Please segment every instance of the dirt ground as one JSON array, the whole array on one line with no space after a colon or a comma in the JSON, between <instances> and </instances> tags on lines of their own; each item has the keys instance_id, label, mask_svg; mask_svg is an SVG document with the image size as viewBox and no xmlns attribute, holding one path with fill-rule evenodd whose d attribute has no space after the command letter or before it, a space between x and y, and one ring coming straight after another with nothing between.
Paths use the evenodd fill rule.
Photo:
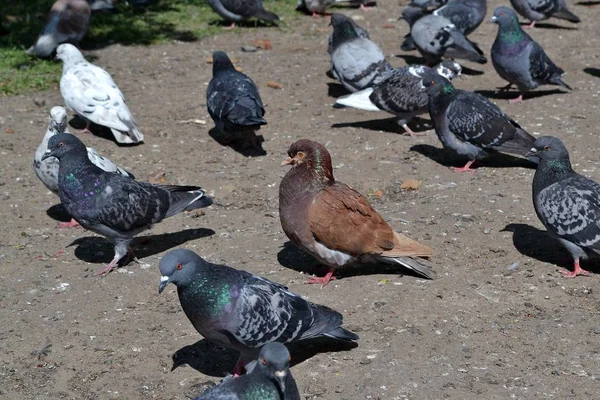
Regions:
<instances>
[{"instance_id":1,"label":"dirt ground","mask_svg":"<svg viewBox=\"0 0 600 400\"><path fill-rule=\"evenodd\" d=\"M50 108L62 103L58 90L0 99L0 211L4 225L0 237L0 399L184 399L194 396L232 369L237 355L205 342L181 312L174 285L159 296L157 263L165 251L178 246L191 248L210 261L231 265L288 285L291 291L344 313L346 327L362 336L357 348L338 348L329 341L295 346L293 371L303 399L408 399L600 398L600 295L597 260L585 264L595 275L566 280L558 272L560 267L572 268L569 254L548 236L535 215L531 199L532 168L526 161L504 156L480 164L475 174L456 174L448 168L464 162L443 150L425 115L414 127L426 133L416 138L405 136L388 114L331 108L343 89L325 75L330 63L326 50L329 20L306 17L291 29L250 29L197 42L126 48L116 45L88 54L111 73L125 95L146 136L145 145L123 148L102 137L79 133L81 139L143 180L163 172L168 183L199 184L216 198L211 208L172 217L145 234L152 239L136 246L142 265L131 264L101 279L94 275L113 255L112 247L101 237L80 229L56 230L59 199L45 189L31 168L33 154L44 133ZM369 267L345 272L326 288L302 283L307 277L299 272L315 263L288 245L280 226L278 212L278 185L287 168L279 167L289 145L300 137L322 141L332 154L336 178L369 195L374 207L400 231L433 247L438 280L426 281L401 271ZM510 105L492 91L503 83L490 65L464 64L484 74L468 75L454 83L460 88L484 91L531 133L556 135L566 141L576 170L600 181L598 125L600 30L598 6L570 5L583 22L578 25L552 20L531 33L568 73L564 79L575 89L570 93L545 86L520 105ZM257 83L266 106L268 125L263 128L265 156L247 157L219 144L208 133L213 126L206 110L205 91L212 72L205 59L218 49L226 50ZM384 1L376 11L343 10L358 17L395 66L406 65L398 46L408 27L396 19L401 9L396 1ZM486 22L471 36L488 53L498 28ZM271 39L273 50L244 53L239 48L257 39ZM399 188L405 179L423 180L419 190L407 192ZM271 79L283 85L282 91L266 86ZM491 1L488 18L500 1Z\"/></svg>"}]
</instances>

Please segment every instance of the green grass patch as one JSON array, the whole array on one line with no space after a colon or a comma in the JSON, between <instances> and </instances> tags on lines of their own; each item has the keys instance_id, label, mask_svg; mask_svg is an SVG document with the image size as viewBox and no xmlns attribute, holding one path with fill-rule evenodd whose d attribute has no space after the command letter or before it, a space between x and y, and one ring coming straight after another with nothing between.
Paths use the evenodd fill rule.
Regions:
<instances>
[{"instance_id":1,"label":"green grass patch","mask_svg":"<svg viewBox=\"0 0 600 400\"><path fill-rule=\"evenodd\" d=\"M92 13L89 31L81 42L81 47L85 50L97 49L116 43L127 45L150 45L174 40L185 41L195 41L205 37L228 32L240 33L255 26L265 26L269 24L253 20L241 23L237 29L229 31L223 29L227 24L209 6L207 0L159 0L154 4L146 7L134 8L125 0L114 1L117 10L113 13ZM25 1L0 1L0 11L2 27L9 31L0 37L0 95L13 95L48 89L59 81L62 65L56 61L39 59L25 55L25 50L34 43L45 23L45 16L55 0L29 0ZM296 0L265 0L264 5L266 9L279 15L284 21L279 21L280 29L286 29L295 19L303 17L296 9Z\"/></svg>"}]
</instances>

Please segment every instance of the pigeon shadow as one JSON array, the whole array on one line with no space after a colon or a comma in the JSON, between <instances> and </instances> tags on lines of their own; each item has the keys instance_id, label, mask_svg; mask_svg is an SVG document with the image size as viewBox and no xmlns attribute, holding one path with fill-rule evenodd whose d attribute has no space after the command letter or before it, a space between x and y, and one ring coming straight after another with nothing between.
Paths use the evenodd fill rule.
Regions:
<instances>
[{"instance_id":1,"label":"pigeon shadow","mask_svg":"<svg viewBox=\"0 0 600 400\"><path fill-rule=\"evenodd\" d=\"M257 19L250 19L248 20L235 22L235 28L255 28L276 27L280 26L275 22L270 22ZM231 25L231 21L227 21L222 19L212 21L207 25L220 27L225 28L229 28Z\"/></svg>"},{"instance_id":2,"label":"pigeon shadow","mask_svg":"<svg viewBox=\"0 0 600 400\"><path fill-rule=\"evenodd\" d=\"M450 149L440 148L425 144L419 144L411 147L409 151L415 151L441 165L448 167L461 167L466 163L467 159L459 155ZM491 156L482 160L477 160L473 165L472 169L478 169L479 167L496 168L515 168L517 167L535 169L537 165L528 160L503 153L491 154Z\"/></svg>"},{"instance_id":3,"label":"pigeon shadow","mask_svg":"<svg viewBox=\"0 0 600 400\"><path fill-rule=\"evenodd\" d=\"M499 100L507 100L513 99L518 96L520 92L514 91L502 91L498 90L475 90L474 92L484 96L488 98ZM559 94L567 94L568 92L558 89L550 89L548 90L539 90L528 92L524 95L524 101L531 99L552 95Z\"/></svg>"},{"instance_id":4,"label":"pigeon shadow","mask_svg":"<svg viewBox=\"0 0 600 400\"><path fill-rule=\"evenodd\" d=\"M408 65L424 65L426 62L425 58L413 55L407 54L399 54L394 56L397 58L400 58L404 60L407 66Z\"/></svg>"},{"instance_id":5,"label":"pigeon shadow","mask_svg":"<svg viewBox=\"0 0 600 400\"><path fill-rule=\"evenodd\" d=\"M349 127L360 128L375 131L382 131L392 133L406 133L402 127L397 122L397 118L393 117L392 118L371 120L351 122L336 123L331 125L332 128L345 128ZM424 132L432 129L432 125L429 121L419 117L415 117L409 124L411 129L415 132Z\"/></svg>"},{"instance_id":6,"label":"pigeon shadow","mask_svg":"<svg viewBox=\"0 0 600 400\"><path fill-rule=\"evenodd\" d=\"M212 128L209 132L209 135L218 143L222 146L230 147L233 150L246 157L257 157L264 156L268 153L263 149L262 144L264 142L264 138L262 135L258 135L254 132L249 132L243 133L243 138L241 139L226 137L216 128Z\"/></svg>"},{"instance_id":7,"label":"pigeon shadow","mask_svg":"<svg viewBox=\"0 0 600 400\"><path fill-rule=\"evenodd\" d=\"M69 222L71 219L71 217L66 210L62 204L63 203L58 203L48 208L46 212L49 217L57 221L62 222Z\"/></svg>"},{"instance_id":8,"label":"pigeon shadow","mask_svg":"<svg viewBox=\"0 0 600 400\"><path fill-rule=\"evenodd\" d=\"M90 121L90 125L88 130L95 136L104 139L111 141L118 146L123 147L128 147L137 146L143 144L143 142L133 143L121 143L117 142L115 137L110 128L105 127L101 125L96 124ZM86 125L86 120L76 114L68 123L72 128L81 131L85 129Z\"/></svg>"},{"instance_id":9,"label":"pigeon shadow","mask_svg":"<svg viewBox=\"0 0 600 400\"><path fill-rule=\"evenodd\" d=\"M479 76L484 74L484 71L477 70L467 67L462 63L460 63L462 69L461 72L462 74L470 76Z\"/></svg>"},{"instance_id":10,"label":"pigeon shadow","mask_svg":"<svg viewBox=\"0 0 600 400\"><path fill-rule=\"evenodd\" d=\"M592 6L599 5L600 3L600 1L582 1L574 4L577 4L575 5L588 6Z\"/></svg>"},{"instance_id":11,"label":"pigeon shadow","mask_svg":"<svg viewBox=\"0 0 600 400\"><path fill-rule=\"evenodd\" d=\"M589 67L591 68L586 68L585 67L584 72L595 77L600 77L600 68L595 68Z\"/></svg>"},{"instance_id":12,"label":"pigeon shadow","mask_svg":"<svg viewBox=\"0 0 600 400\"><path fill-rule=\"evenodd\" d=\"M160 253L190 241L214 235L215 233L212 229L200 228L188 229L178 232L137 237L132 241L131 246L137 258L140 259ZM77 245L74 253L77 258L83 261L91 263L107 263L111 261L114 255L114 245L105 238L96 236L90 236L77 239L66 247Z\"/></svg>"},{"instance_id":13,"label":"pigeon shadow","mask_svg":"<svg viewBox=\"0 0 600 400\"><path fill-rule=\"evenodd\" d=\"M342 96L350 94L350 93L342 84L338 83L334 83L330 82L331 83L327 83L328 87L328 95L329 97L338 98Z\"/></svg>"},{"instance_id":14,"label":"pigeon shadow","mask_svg":"<svg viewBox=\"0 0 600 400\"><path fill-rule=\"evenodd\" d=\"M571 30L576 30L579 28L574 27L558 25L550 23L537 23L537 21L535 25L534 26L534 30L535 28L548 29ZM530 24L527 22L521 22L520 24L523 26L527 26Z\"/></svg>"}]
</instances>

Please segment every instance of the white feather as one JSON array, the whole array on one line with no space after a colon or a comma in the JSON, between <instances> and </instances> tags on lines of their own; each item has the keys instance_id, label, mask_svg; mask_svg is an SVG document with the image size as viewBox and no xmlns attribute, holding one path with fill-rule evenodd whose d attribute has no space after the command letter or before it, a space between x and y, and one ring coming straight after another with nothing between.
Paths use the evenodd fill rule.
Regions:
<instances>
[{"instance_id":1,"label":"white feather","mask_svg":"<svg viewBox=\"0 0 600 400\"><path fill-rule=\"evenodd\" d=\"M340 97L336 100L336 104L339 104L363 110L372 111L381 111L376 105L372 103L369 97L373 93L373 88L368 88L361 91L348 95Z\"/></svg>"}]
</instances>

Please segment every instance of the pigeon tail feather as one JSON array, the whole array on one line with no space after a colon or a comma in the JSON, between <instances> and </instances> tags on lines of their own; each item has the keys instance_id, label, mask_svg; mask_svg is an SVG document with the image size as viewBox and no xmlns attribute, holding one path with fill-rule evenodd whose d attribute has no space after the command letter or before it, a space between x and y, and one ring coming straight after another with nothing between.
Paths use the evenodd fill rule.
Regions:
<instances>
[{"instance_id":1,"label":"pigeon tail feather","mask_svg":"<svg viewBox=\"0 0 600 400\"><path fill-rule=\"evenodd\" d=\"M370 96L373 92L374 88L367 88L367 89L347 95L341 97L336 100L336 104L338 104L363 110L372 111L382 111L370 100Z\"/></svg>"},{"instance_id":2,"label":"pigeon tail feather","mask_svg":"<svg viewBox=\"0 0 600 400\"><path fill-rule=\"evenodd\" d=\"M263 9L261 10L257 10L253 15L255 18L273 23L277 26L277 25L274 21L280 20L279 16L272 12Z\"/></svg>"},{"instance_id":3,"label":"pigeon tail feather","mask_svg":"<svg viewBox=\"0 0 600 400\"><path fill-rule=\"evenodd\" d=\"M581 22L580 18L578 17L566 8L563 8L558 11L552 14L552 17L569 21L574 23L578 23Z\"/></svg>"},{"instance_id":4,"label":"pigeon tail feather","mask_svg":"<svg viewBox=\"0 0 600 400\"><path fill-rule=\"evenodd\" d=\"M557 75L550 78L550 82L557 85L564 87L570 90L572 90L572 88L560 78L563 76L559 75Z\"/></svg>"},{"instance_id":5,"label":"pigeon tail feather","mask_svg":"<svg viewBox=\"0 0 600 400\"><path fill-rule=\"evenodd\" d=\"M335 329L324 334L325 336L340 340L351 342L353 342L359 340L359 336L341 327L339 327Z\"/></svg>"},{"instance_id":6,"label":"pigeon tail feather","mask_svg":"<svg viewBox=\"0 0 600 400\"><path fill-rule=\"evenodd\" d=\"M536 139L531 135L527 132L521 129L517 128L515 138L507 141L498 146L495 146L495 149L506 153L515 154L523 156L527 154L531 149Z\"/></svg>"},{"instance_id":7,"label":"pigeon tail feather","mask_svg":"<svg viewBox=\"0 0 600 400\"><path fill-rule=\"evenodd\" d=\"M414 271L420 275L432 280L436 278L436 274L430 266L426 264L423 259L419 259L408 257L396 257L386 256L383 254L375 257L378 261L384 262L390 264L399 264L406 268Z\"/></svg>"},{"instance_id":8,"label":"pigeon tail feather","mask_svg":"<svg viewBox=\"0 0 600 400\"><path fill-rule=\"evenodd\" d=\"M111 132L112 132L117 142L123 144L133 144L145 141L144 140L144 136L141 132L137 127L133 126L130 131L122 131L112 128L111 127Z\"/></svg>"},{"instance_id":9,"label":"pigeon tail feather","mask_svg":"<svg viewBox=\"0 0 600 400\"><path fill-rule=\"evenodd\" d=\"M191 186L163 185L156 185L157 187L170 192L171 200L169 208L165 216L167 218L183 211L189 211L194 209L206 207L212 204L212 198L206 196L204 191L201 187Z\"/></svg>"}]
</instances>

